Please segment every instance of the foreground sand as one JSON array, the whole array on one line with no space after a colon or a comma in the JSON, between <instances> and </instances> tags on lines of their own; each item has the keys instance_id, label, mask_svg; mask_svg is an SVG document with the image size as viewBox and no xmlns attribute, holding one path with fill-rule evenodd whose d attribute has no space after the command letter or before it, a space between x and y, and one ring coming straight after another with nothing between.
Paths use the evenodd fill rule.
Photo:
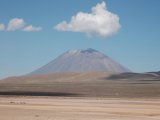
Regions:
<instances>
[{"instance_id":1,"label":"foreground sand","mask_svg":"<svg viewBox=\"0 0 160 120\"><path fill-rule=\"evenodd\" d=\"M4 97L0 96L0 120L160 120L160 100L159 98L153 99L127 99L122 98L120 99L94 98L88 98L56 97Z\"/></svg>"}]
</instances>

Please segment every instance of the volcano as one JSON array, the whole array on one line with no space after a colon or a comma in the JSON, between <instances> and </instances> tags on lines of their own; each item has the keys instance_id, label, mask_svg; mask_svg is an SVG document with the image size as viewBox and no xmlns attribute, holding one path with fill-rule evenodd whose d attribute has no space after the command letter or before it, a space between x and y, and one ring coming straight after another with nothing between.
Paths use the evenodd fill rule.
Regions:
<instances>
[{"instance_id":1,"label":"volcano","mask_svg":"<svg viewBox=\"0 0 160 120\"><path fill-rule=\"evenodd\" d=\"M61 55L54 60L36 70L30 73L30 74L34 75L35 74L45 74L56 73L73 72L97 72L106 71L115 73L119 73L130 72L130 70L124 67L118 63L116 62L106 55L96 50L89 48L90 49L83 50L77 49L79 50L70 50Z\"/></svg>"}]
</instances>

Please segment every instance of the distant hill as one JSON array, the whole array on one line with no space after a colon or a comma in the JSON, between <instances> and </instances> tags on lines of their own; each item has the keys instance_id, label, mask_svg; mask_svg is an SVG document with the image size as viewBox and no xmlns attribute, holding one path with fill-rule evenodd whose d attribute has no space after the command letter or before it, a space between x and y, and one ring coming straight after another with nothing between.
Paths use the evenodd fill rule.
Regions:
<instances>
[{"instance_id":1,"label":"distant hill","mask_svg":"<svg viewBox=\"0 0 160 120\"><path fill-rule=\"evenodd\" d=\"M116 80L126 80L124 79L131 80L138 80L136 79L140 80L143 80L148 81L146 80L150 81L155 80L160 81L160 72L147 72L145 73L126 73L116 74L109 77L109 79Z\"/></svg>"},{"instance_id":2,"label":"distant hill","mask_svg":"<svg viewBox=\"0 0 160 120\"><path fill-rule=\"evenodd\" d=\"M107 72L88 72L83 73L62 73L46 74L16 77L11 77L0 81L0 95L18 95L27 96L25 95L34 96L67 96L98 97L111 97L118 98L122 97L135 98L145 98L160 97L160 74L159 76L156 72L148 73L128 73L114 74Z\"/></svg>"},{"instance_id":3,"label":"distant hill","mask_svg":"<svg viewBox=\"0 0 160 120\"><path fill-rule=\"evenodd\" d=\"M30 74L43 74L54 73L71 72L86 72L105 71L117 73L129 72L130 70L124 67L107 56L100 52L96 50L89 48L91 49L83 50L72 50L68 51L61 55L57 58L49 63L34 71Z\"/></svg>"}]
</instances>

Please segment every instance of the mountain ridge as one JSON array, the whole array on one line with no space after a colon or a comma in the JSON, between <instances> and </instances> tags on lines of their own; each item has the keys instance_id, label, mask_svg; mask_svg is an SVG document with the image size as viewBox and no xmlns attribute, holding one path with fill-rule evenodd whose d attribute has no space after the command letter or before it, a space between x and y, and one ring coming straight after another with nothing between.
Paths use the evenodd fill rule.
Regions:
<instances>
[{"instance_id":1,"label":"mountain ridge","mask_svg":"<svg viewBox=\"0 0 160 120\"><path fill-rule=\"evenodd\" d=\"M79 49L75 50L69 50L58 57L47 64L32 72L29 74L46 74L50 73L75 72L86 72L103 71L113 72L117 73L130 72L130 70L124 67L118 63L116 62L106 55L102 53L97 50L90 48L89 49L83 50Z\"/></svg>"}]
</instances>

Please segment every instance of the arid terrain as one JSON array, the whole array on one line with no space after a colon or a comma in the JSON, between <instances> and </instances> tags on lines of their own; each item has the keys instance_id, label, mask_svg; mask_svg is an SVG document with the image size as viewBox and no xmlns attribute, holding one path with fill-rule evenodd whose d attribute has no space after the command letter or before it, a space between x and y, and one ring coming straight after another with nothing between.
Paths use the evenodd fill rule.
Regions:
<instances>
[{"instance_id":1,"label":"arid terrain","mask_svg":"<svg viewBox=\"0 0 160 120\"><path fill-rule=\"evenodd\" d=\"M159 73L149 73L141 74L133 73L115 74L103 72L95 72L93 73L74 73L39 75L30 76L14 77L9 78L0 81L0 120L160 120L160 84Z\"/></svg>"},{"instance_id":2,"label":"arid terrain","mask_svg":"<svg viewBox=\"0 0 160 120\"><path fill-rule=\"evenodd\" d=\"M159 120L160 118L160 99L113 99L101 98L86 98L60 97L0 97L0 119L3 120Z\"/></svg>"},{"instance_id":3,"label":"arid terrain","mask_svg":"<svg viewBox=\"0 0 160 120\"><path fill-rule=\"evenodd\" d=\"M55 74L39 75L28 76L14 77L9 78L0 81L0 95L17 95L22 96L20 95L29 96L27 95L34 96L59 96L92 97L97 97L118 98L151 98L160 97L160 77L159 73L151 73L143 74L129 73L113 75L112 73L104 72L91 72L89 73L59 73Z\"/></svg>"}]
</instances>

